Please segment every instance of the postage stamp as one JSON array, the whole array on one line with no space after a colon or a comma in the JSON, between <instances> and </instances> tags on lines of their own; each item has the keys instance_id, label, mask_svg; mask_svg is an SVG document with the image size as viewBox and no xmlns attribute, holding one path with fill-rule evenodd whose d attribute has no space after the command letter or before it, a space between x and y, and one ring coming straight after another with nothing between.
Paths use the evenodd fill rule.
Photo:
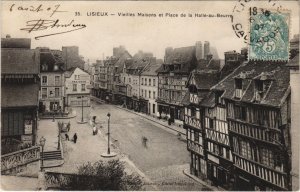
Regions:
<instances>
[{"instance_id":1,"label":"postage stamp","mask_svg":"<svg viewBox=\"0 0 300 192\"><path fill-rule=\"evenodd\" d=\"M250 8L250 27L249 60L274 60L287 61L289 58L289 25L290 13L286 11L282 12L268 10L264 9L260 9L256 7Z\"/></svg>"}]
</instances>

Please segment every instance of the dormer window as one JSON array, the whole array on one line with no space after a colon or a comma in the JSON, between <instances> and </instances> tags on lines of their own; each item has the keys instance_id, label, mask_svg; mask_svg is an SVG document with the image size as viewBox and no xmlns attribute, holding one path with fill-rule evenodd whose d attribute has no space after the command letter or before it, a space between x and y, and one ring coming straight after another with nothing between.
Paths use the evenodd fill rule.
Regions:
<instances>
[{"instance_id":1,"label":"dormer window","mask_svg":"<svg viewBox=\"0 0 300 192\"><path fill-rule=\"evenodd\" d=\"M215 103L221 105L222 105L222 98L221 97L223 93L222 91L216 91L215 94Z\"/></svg>"},{"instance_id":2,"label":"dormer window","mask_svg":"<svg viewBox=\"0 0 300 192\"><path fill-rule=\"evenodd\" d=\"M256 80L255 83L255 101L261 101L262 97L263 98L267 88L267 86L270 84L266 81L260 80Z\"/></svg>"},{"instance_id":3,"label":"dormer window","mask_svg":"<svg viewBox=\"0 0 300 192\"><path fill-rule=\"evenodd\" d=\"M242 79L237 78L236 80L235 78L235 97L237 98L241 98L242 97L242 93L243 83Z\"/></svg>"}]
</instances>

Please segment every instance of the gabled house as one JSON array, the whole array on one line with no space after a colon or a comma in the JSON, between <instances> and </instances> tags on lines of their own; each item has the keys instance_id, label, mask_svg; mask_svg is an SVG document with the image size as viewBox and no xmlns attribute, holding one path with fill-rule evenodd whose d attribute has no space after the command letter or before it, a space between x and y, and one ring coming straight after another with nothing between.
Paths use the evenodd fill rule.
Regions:
<instances>
[{"instance_id":1,"label":"gabled house","mask_svg":"<svg viewBox=\"0 0 300 192\"><path fill-rule=\"evenodd\" d=\"M196 51L202 51L202 47L201 49L196 46L189 46L191 47L171 48L166 48L164 62L161 67L157 70L158 76L158 97L156 101L158 105L159 118L167 118L171 122L181 125L183 124L184 116L184 108L182 102L182 100L185 95L187 91L186 85L190 72L197 67L197 62Z\"/></svg>"},{"instance_id":2,"label":"gabled house","mask_svg":"<svg viewBox=\"0 0 300 192\"><path fill-rule=\"evenodd\" d=\"M41 87L39 101L39 111L41 114L50 113L54 114L60 112L60 113L64 112L65 106L64 104L65 100L65 93L64 95L65 87L64 74L65 68L65 64L61 56L61 52L57 50L51 50L48 48L38 48L40 52L40 67Z\"/></svg>"},{"instance_id":3,"label":"gabled house","mask_svg":"<svg viewBox=\"0 0 300 192\"><path fill-rule=\"evenodd\" d=\"M290 169L288 150L290 143L289 129L290 123L288 118L290 107L288 100L290 94L289 75L289 71L285 63L281 62L259 61L249 61L244 63L224 79L211 89L222 94L222 98L226 107L228 130L234 168L235 186L235 190L290 190Z\"/></svg>"}]
</instances>

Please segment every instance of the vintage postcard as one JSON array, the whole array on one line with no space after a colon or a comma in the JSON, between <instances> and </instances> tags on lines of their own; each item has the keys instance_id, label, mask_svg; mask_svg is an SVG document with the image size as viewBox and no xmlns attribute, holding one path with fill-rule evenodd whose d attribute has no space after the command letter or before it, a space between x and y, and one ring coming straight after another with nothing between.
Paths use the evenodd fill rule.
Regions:
<instances>
[{"instance_id":1,"label":"vintage postcard","mask_svg":"<svg viewBox=\"0 0 300 192\"><path fill-rule=\"evenodd\" d=\"M299 57L299 2L274 0L259 1L254 0L218 1L1 1L1 190L23 190L114 191L250 191L299 191L300 90Z\"/></svg>"}]
</instances>

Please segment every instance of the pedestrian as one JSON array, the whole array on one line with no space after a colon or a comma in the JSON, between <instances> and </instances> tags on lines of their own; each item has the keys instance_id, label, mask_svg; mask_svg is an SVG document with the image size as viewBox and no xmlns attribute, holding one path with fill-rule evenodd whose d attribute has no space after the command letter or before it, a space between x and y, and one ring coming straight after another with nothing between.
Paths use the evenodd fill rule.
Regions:
<instances>
[{"instance_id":1,"label":"pedestrian","mask_svg":"<svg viewBox=\"0 0 300 192\"><path fill-rule=\"evenodd\" d=\"M97 134L97 130L95 124L93 127L93 135L96 135Z\"/></svg>"},{"instance_id":2,"label":"pedestrian","mask_svg":"<svg viewBox=\"0 0 300 192\"><path fill-rule=\"evenodd\" d=\"M66 132L65 134L65 138L68 142L69 140L69 136Z\"/></svg>"},{"instance_id":3,"label":"pedestrian","mask_svg":"<svg viewBox=\"0 0 300 192\"><path fill-rule=\"evenodd\" d=\"M76 143L77 141L77 134L75 133L73 137L73 142Z\"/></svg>"}]
</instances>

